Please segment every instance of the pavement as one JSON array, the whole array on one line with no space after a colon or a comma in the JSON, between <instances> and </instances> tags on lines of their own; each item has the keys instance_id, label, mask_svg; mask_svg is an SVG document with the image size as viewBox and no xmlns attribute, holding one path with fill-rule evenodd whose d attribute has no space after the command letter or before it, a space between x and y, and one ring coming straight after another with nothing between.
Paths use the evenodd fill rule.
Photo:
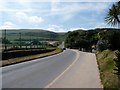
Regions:
<instances>
[{"instance_id":1,"label":"pavement","mask_svg":"<svg viewBox=\"0 0 120 90\"><path fill-rule=\"evenodd\" d=\"M99 76L99 72L96 60L95 54L90 53L82 52L75 50L68 49L63 52L59 54L43 58L39 59L34 59L36 60L21 63L8 66L2 67L2 88L102 88L102 87Z\"/></svg>"}]
</instances>

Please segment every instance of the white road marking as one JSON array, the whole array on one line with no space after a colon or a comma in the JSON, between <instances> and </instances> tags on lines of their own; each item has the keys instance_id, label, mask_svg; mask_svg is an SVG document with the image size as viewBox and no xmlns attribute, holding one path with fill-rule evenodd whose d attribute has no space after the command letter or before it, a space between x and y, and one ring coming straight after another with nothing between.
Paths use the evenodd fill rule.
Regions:
<instances>
[{"instance_id":1,"label":"white road marking","mask_svg":"<svg viewBox=\"0 0 120 90\"><path fill-rule=\"evenodd\" d=\"M80 56L78 51L74 50L72 51L75 51L77 53L77 57L76 58L73 62L73 63L68 66L70 67L68 67L57 77L50 83L43 88L48 88L56 82L63 74L67 71L76 63L79 58L79 56Z\"/></svg>"}]
</instances>

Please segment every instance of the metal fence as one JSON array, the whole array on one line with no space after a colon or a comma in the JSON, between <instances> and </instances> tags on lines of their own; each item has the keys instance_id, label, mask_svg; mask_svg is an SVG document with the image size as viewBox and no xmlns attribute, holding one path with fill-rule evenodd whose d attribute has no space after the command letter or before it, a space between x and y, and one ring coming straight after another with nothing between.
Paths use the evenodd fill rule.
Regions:
<instances>
[{"instance_id":1,"label":"metal fence","mask_svg":"<svg viewBox=\"0 0 120 90\"><path fill-rule=\"evenodd\" d=\"M23 33L18 31L18 32L17 36L18 34L17 38L14 37L14 33L13 35L12 33L13 36L10 36L11 34L7 35L9 34L6 32L11 32L7 30L2 30L2 34L1 41L2 43L0 45L0 49L3 51L11 50L18 49L27 49L40 48L53 47L56 45L54 44L52 45L48 42L50 41L40 41L39 38L41 36L36 36L33 40L32 36L29 36L29 39L28 37L26 41L25 39L22 35ZM9 37L15 38L11 40Z\"/></svg>"}]
</instances>

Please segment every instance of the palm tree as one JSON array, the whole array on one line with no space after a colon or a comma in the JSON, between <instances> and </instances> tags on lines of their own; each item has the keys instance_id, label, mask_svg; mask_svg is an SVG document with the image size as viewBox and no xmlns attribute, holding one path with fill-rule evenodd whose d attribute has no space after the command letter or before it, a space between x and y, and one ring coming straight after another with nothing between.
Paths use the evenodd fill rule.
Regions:
<instances>
[{"instance_id":1,"label":"palm tree","mask_svg":"<svg viewBox=\"0 0 120 90\"><path fill-rule=\"evenodd\" d=\"M106 17L105 16L105 20L108 24L112 24L110 25L114 26L118 25L118 28L120 28L120 1L118 2L117 3L112 5L112 6L109 10Z\"/></svg>"},{"instance_id":2,"label":"palm tree","mask_svg":"<svg viewBox=\"0 0 120 90\"><path fill-rule=\"evenodd\" d=\"M116 2L118 3L112 5L112 6L109 10L105 19L105 20L107 23L112 25L113 26L119 25L118 26L119 29L120 27L120 1ZM119 81L118 84L120 85L120 50L118 50L118 52L116 54L117 58L115 60L116 66L117 70L116 68L117 72ZM120 87L120 86L119 86L119 87Z\"/></svg>"}]
</instances>

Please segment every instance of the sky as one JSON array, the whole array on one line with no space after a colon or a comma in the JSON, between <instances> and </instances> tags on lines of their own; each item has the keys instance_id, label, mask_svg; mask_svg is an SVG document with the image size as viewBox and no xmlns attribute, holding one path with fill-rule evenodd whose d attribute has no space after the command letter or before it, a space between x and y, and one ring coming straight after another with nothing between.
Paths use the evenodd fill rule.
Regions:
<instances>
[{"instance_id":1,"label":"sky","mask_svg":"<svg viewBox=\"0 0 120 90\"><path fill-rule=\"evenodd\" d=\"M106 23L104 19L107 14L108 9L110 8L112 4L116 2L117 0L94 0L0 0L0 29L42 29L49 30L55 32L63 32L72 31L78 29L85 29L83 30L98 28L105 28L112 27Z\"/></svg>"}]
</instances>

